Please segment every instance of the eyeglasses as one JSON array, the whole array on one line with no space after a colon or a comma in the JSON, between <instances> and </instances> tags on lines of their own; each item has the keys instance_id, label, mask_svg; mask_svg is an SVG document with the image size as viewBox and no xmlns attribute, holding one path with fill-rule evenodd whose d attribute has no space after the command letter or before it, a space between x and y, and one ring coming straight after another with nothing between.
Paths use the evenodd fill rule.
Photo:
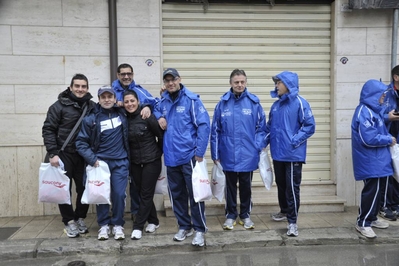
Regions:
<instances>
[{"instance_id":1,"label":"eyeglasses","mask_svg":"<svg viewBox=\"0 0 399 266\"><path fill-rule=\"evenodd\" d=\"M164 79L163 82L164 84L168 84L168 83L177 81L179 78L180 77L176 77L172 79Z\"/></svg>"},{"instance_id":2,"label":"eyeglasses","mask_svg":"<svg viewBox=\"0 0 399 266\"><path fill-rule=\"evenodd\" d=\"M118 75L120 75L122 77L128 76L129 77L133 76L133 73L132 72L129 72L125 73L118 73Z\"/></svg>"}]
</instances>

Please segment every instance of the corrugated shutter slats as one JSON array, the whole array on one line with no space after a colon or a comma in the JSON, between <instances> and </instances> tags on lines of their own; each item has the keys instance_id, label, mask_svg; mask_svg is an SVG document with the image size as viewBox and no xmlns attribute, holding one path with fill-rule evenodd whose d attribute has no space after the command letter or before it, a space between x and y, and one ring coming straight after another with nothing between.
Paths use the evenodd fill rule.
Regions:
<instances>
[{"instance_id":1,"label":"corrugated shutter slats","mask_svg":"<svg viewBox=\"0 0 399 266\"><path fill-rule=\"evenodd\" d=\"M303 180L330 180L331 125L330 116L331 108L330 97L331 9L329 5L278 5L273 7L266 5L210 4L206 14L200 4L162 4L163 40L163 66L177 68L182 76L182 81L191 91L199 93L212 118L214 108L219 99L229 88L229 75L234 68L244 69L248 77L248 90L259 97L267 115L273 101L269 93L275 87L270 77L284 70L297 72L300 79L300 94L310 102L316 119L316 134L308 141L308 158L303 170ZM255 181L260 177L255 176Z\"/></svg>"}]
</instances>

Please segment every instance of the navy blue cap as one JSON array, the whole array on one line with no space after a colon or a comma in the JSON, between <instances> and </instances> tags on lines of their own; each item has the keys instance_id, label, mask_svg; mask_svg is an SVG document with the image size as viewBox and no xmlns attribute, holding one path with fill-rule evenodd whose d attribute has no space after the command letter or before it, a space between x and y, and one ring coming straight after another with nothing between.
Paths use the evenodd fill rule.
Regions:
<instances>
[{"instance_id":1,"label":"navy blue cap","mask_svg":"<svg viewBox=\"0 0 399 266\"><path fill-rule=\"evenodd\" d=\"M179 73L178 72L175 68L167 68L163 73L163 77L164 79L166 75L172 75L174 78L179 77L180 77Z\"/></svg>"},{"instance_id":2,"label":"navy blue cap","mask_svg":"<svg viewBox=\"0 0 399 266\"><path fill-rule=\"evenodd\" d=\"M107 92L108 92L114 95L115 97L115 93L112 87L108 85L107 86L103 86L100 88L99 88L98 92L98 96L99 96L104 93Z\"/></svg>"}]
</instances>

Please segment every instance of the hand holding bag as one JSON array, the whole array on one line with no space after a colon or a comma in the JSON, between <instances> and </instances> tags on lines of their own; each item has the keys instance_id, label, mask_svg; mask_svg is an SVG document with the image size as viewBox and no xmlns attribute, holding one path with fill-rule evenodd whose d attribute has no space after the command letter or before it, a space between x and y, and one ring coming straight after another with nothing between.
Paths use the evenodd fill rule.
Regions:
<instances>
[{"instance_id":1,"label":"hand holding bag","mask_svg":"<svg viewBox=\"0 0 399 266\"><path fill-rule=\"evenodd\" d=\"M111 190L110 179L110 171L107 163L103 161L99 161L99 166L95 167L88 165L86 168L86 180L85 189L82 196L81 203L84 204L111 204L110 197Z\"/></svg>"},{"instance_id":2,"label":"hand holding bag","mask_svg":"<svg viewBox=\"0 0 399 266\"><path fill-rule=\"evenodd\" d=\"M260 159L258 167L260 172L261 177L266 189L269 190L270 190L273 182L273 171L272 171L270 159L268 155L267 150L263 149L260 155Z\"/></svg>"},{"instance_id":3,"label":"hand holding bag","mask_svg":"<svg viewBox=\"0 0 399 266\"><path fill-rule=\"evenodd\" d=\"M396 145L390 146L390 148L392 161L394 173L393 174L394 179L398 182L399 182L399 144L394 144Z\"/></svg>"},{"instance_id":4,"label":"hand holding bag","mask_svg":"<svg viewBox=\"0 0 399 266\"><path fill-rule=\"evenodd\" d=\"M69 177L64 174L67 173L60 168L62 167L54 167L49 163L41 163L39 170L39 190L38 201L41 202L53 203L62 204L67 204L71 205L70 192L69 190L70 186L70 181ZM60 159L60 166L62 163Z\"/></svg>"},{"instance_id":5,"label":"hand holding bag","mask_svg":"<svg viewBox=\"0 0 399 266\"><path fill-rule=\"evenodd\" d=\"M212 198L212 192L209 180L208 175L206 164L206 160L204 159L202 160L204 161L200 162L197 161L192 173L192 184L194 200L196 202L206 201L210 201Z\"/></svg>"},{"instance_id":6,"label":"hand holding bag","mask_svg":"<svg viewBox=\"0 0 399 266\"><path fill-rule=\"evenodd\" d=\"M221 166L220 162L217 162L217 163L213 165L212 171L211 188L213 196L220 202L222 202L225 194L225 186L226 180L225 175L223 171L223 167Z\"/></svg>"}]
</instances>

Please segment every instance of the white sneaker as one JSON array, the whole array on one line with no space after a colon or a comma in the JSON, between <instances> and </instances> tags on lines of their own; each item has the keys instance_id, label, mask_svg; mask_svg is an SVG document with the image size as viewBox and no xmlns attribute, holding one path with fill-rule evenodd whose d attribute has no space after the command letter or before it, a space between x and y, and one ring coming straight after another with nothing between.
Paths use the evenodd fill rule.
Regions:
<instances>
[{"instance_id":1,"label":"white sneaker","mask_svg":"<svg viewBox=\"0 0 399 266\"><path fill-rule=\"evenodd\" d=\"M236 226L236 220L228 218L229 219L226 219L224 224L223 225L223 229L228 230L233 230L234 226L235 224Z\"/></svg>"},{"instance_id":2,"label":"white sneaker","mask_svg":"<svg viewBox=\"0 0 399 266\"><path fill-rule=\"evenodd\" d=\"M363 235L364 236L371 239L374 238L378 237L377 236L371 227L363 227L356 225L355 227L357 231Z\"/></svg>"},{"instance_id":3,"label":"white sneaker","mask_svg":"<svg viewBox=\"0 0 399 266\"><path fill-rule=\"evenodd\" d=\"M83 218L79 218L76 222L76 224L78 228L80 234L84 234L88 233L88 229L86 224L85 223Z\"/></svg>"},{"instance_id":4,"label":"white sneaker","mask_svg":"<svg viewBox=\"0 0 399 266\"><path fill-rule=\"evenodd\" d=\"M195 246L203 247L205 243L204 237L204 233L202 232L196 232L194 239L193 237L192 245Z\"/></svg>"},{"instance_id":5,"label":"white sneaker","mask_svg":"<svg viewBox=\"0 0 399 266\"><path fill-rule=\"evenodd\" d=\"M65 225L64 231L67 236L71 238L74 238L79 236L79 233L78 226L74 220L70 220L66 226Z\"/></svg>"},{"instance_id":6,"label":"white sneaker","mask_svg":"<svg viewBox=\"0 0 399 266\"><path fill-rule=\"evenodd\" d=\"M138 240L142 238L142 231L140 230L133 230L131 235L131 239L136 240Z\"/></svg>"},{"instance_id":7,"label":"white sneaker","mask_svg":"<svg viewBox=\"0 0 399 266\"><path fill-rule=\"evenodd\" d=\"M159 229L159 225L151 224L152 223L148 224L145 230L147 233L153 233L155 232L158 227Z\"/></svg>"},{"instance_id":8,"label":"white sneaker","mask_svg":"<svg viewBox=\"0 0 399 266\"><path fill-rule=\"evenodd\" d=\"M112 234L113 233L115 241L116 240L123 240L125 239L124 228L121 226L115 225L113 228Z\"/></svg>"},{"instance_id":9,"label":"white sneaker","mask_svg":"<svg viewBox=\"0 0 399 266\"><path fill-rule=\"evenodd\" d=\"M253 229L255 228L254 224L250 218L248 217L249 218L240 219L239 224L244 226L245 229Z\"/></svg>"},{"instance_id":10,"label":"white sneaker","mask_svg":"<svg viewBox=\"0 0 399 266\"><path fill-rule=\"evenodd\" d=\"M98 240L108 240L109 236L109 226L107 225L103 225L105 226L101 226L101 227L98 232L99 232L98 236Z\"/></svg>"},{"instance_id":11,"label":"white sneaker","mask_svg":"<svg viewBox=\"0 0 399 266\"><path fill-rule=\"evenodd\" d=\"M371 227L373 227L381 229L385 229L389 227L389 223L378 219L372 222L371 223Z\"/></svg>"},{"instance_id":12,"label":"white sneaker","mask_svg":"<svg viewBox=\"0 0 399 266\"><path fill-rule=\"evenodd\" d=\"M297 224L292 223L288 225L287 228L288 229L287 234L288 236L292 236L297 237L298 235L298 229Z\"/></svg>"},{"instance_id":13,"label":"white sneaker","mask_svg":"<svg viewBox=\"0 0 399 266\"><path fill-rule=\"evenodd\" d=\"M192 235L193 235L193 231L190 229L191 230L180 229L179 230L174 236L173 240L176 241L182 241L186 239L186 237L188 237Z\"/></svg>"}]
</instances>

